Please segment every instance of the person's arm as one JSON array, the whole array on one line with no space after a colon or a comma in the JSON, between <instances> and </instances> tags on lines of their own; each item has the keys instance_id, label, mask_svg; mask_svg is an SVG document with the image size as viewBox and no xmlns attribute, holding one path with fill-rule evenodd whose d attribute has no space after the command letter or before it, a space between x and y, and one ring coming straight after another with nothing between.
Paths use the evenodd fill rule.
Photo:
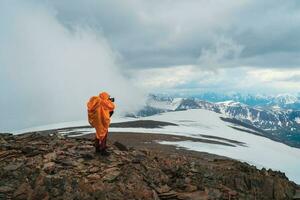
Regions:
<instances>
[{"instance_id":1,"label":"person's arm","mask_svg":"<svg viewBox=\"0 0 300 200\"><path fill-rule=\"evenodd\" d=\"M113 102L109 101L108 108L111 112L112 111L115 109L115 104Z\"/></svg>"},{"instance_id":2,"label":"person's arm","mask_svg":"<svg viewBox=\"0 0 300 200\"><path fill-rule=\"evenodd\" d=\"M109 100L106 100L102 102L102 104L104 107L106 109L110 111L113 111L115 108L115 104Z\"/></svg>"}]
</instances>

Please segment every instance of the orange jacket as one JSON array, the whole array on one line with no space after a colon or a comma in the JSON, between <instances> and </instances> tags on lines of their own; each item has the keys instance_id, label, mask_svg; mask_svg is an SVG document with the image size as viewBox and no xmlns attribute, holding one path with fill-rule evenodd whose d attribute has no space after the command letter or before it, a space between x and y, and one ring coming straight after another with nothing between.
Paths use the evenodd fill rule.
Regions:
<instances>
[{"instance_id":1,"label":"orange jacket","mask_svg":"<svg viewBox=\"0 0 300 200\"><path fill-rule=\"evenodd\" d=\"M90 125L96 129L96 135L97 139L102 140L105 136L107 134L110 123L110 112L114 110L115 108L115 104L109 100L109 94L105 92L103 92L99 94L99 96L92 96L87 104L88 116L88 118Z\"/></svg>"}]
</instances>

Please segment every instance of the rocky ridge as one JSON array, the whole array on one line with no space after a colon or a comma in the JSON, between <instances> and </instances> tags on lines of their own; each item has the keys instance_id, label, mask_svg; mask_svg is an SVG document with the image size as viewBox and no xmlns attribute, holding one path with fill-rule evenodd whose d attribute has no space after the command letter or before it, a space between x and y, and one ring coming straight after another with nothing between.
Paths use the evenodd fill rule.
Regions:
<instances>
[{"instance_id":1,"label":"rocky ridge","mask_svg":"<svg viewBox=\"0 0 300 200\"><path fill-rule=\"evenodd\" d=\"M205 199L292 199L299 188L295 183L289 181L283 173L265 169L259 170L245 163L229 159L218 159L206 157L202 159L198 157L186 156L180 154L156 151L154 150L129 148L118 142L110 145L110 156L104 157L94 153L93 140L82 138L65 138L55 134L43 135L36 133L15 136L8 134L0 134L0 199L156 199L188 199L192 200Z\"/></svg>"}]
</instances>

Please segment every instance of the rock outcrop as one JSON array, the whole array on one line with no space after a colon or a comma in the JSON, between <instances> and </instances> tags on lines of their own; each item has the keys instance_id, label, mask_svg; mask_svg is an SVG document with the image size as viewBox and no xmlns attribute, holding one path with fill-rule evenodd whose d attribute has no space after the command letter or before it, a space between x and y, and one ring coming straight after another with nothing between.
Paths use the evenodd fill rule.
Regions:
<instances>
[{"instance_id":1,"label":"rock outcrop","mask_svg":"<svg viewBox=\"0 0 300 200\"><path fill-rule=\"evenodd\" d=\"M195 157L144 149L145 150L129 148L120 143L111 144L110 149L111 156L104 157L94 153L93 141L82 138L63 138L56 135L43 136L38 134L29 134L17 136L6 134L0 134L0 199L89 199L168 199L184 199L188 200L211 199L292 199L299 186L289 181L283 173L265 169L259 170L253 166L230 159L199 159Z\"/></svg>"}]
</instances>

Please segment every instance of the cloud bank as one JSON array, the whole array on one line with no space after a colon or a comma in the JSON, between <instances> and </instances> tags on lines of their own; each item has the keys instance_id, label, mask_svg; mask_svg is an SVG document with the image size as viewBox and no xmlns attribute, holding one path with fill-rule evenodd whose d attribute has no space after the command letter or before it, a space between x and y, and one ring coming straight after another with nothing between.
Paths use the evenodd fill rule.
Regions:
<instances>
[{"instance_id":1,"label":"cloud bank","mask_svg":"<svg viewBox=\"0 0 300 200\"><path fill-rule=\"evenodd\" d=\"M76 0L52 0L51 3L56 10L60 21L67 26L76 22L87 24L101 30L113 47L118 50L124 58L124 63L127 67L144 68L162 67L197 64L198 59L206 55L207 51L214 51L217 46L225 42L230 43L242 49L237 58L239 62L231 63L231 56L222 59L222 63L229 62L229 67L238 67L244 65L257 67L292 68L299 67L300 38L298 36L300 32L299 24L300 18L300 3L296 0L285 1L281 0L277 1L269 0L264 1L254 0L242 0L238 1L232 0L189 0L185 1L177 0L148 1L144 0L126 0L122 1L114 0L106 1L90 0L86 1Z\"/></svg>"},{"instance_id":2,"label":"cloud bank","mask_svg":"<svg viewBox=\"0 0 300 200\"><path fill-rule=\"evenodd\" d=\"M36 125L66 121L86 119L86 103L90 96L96 95L103 90L110 92L115 97L118 108L117 113L129 111L136 108L142 101L143 95L122 73L118 65L118 53L112 49L104 36L87 27L72 25L72 30L65 27L56 18L56 11L49 6L32 1L0 1L0 22L1 26L0 39L0 89L1 93L0 104L0 131L24 128Z\"/></svg>"},{"instance_id":3,"label":"cloud bank","mask_svg":"<svg viewBox=\"0 0 300 200\"><path fill-rule=\"evenodd\" d=\"M175 0L152 1L142 0L125 0L121 2L117 0L103 1L91 0L84 2L79 0L65 1L54 0L50 3L56 8L59 20L66 26L79 21L83 24L88 24L94 27L105 35L110 45L120 53L122 60L122 68L131 71L129 77L142 80L147 79L151 84L159 79L166 80L171 79L167 76L161 77L170 67L172 72L183 66L194 66L194 73L201 75L185 85L187 91L200 92L202 87L221 90L232 90L246 91L242 83L251 72L264 70L294 73L300 68L300 30L299 26L300 20L300 3L296 0L286 1L282 0L276 1L243 0L239 1L231 0L189 0L185 1ZM282 82L275 82L266 84L260 79L250 79L251 87L246 89L252 92L266 91L267 93L298 92L300 88L296 87L300 80L285 82L282 87ZM212 82L211 87L197 83L204 79L201 74L212 74L208 71L213 71L213 75L208 78ZM167 90L175 90L183 87L182 82L171 84ZM182 79L180 73L173 73L173 80ZM155 91L166 85L158 85L159 82L165 83L165 81L157 81ZM154 71L153 76L149 76L148 71ZM215 84L220 80L224 80L223 84ZM138 75L145 75L145 77L135 77ZM231 79L237 80L233 84Z\"/></svg>"}]
</instances>

